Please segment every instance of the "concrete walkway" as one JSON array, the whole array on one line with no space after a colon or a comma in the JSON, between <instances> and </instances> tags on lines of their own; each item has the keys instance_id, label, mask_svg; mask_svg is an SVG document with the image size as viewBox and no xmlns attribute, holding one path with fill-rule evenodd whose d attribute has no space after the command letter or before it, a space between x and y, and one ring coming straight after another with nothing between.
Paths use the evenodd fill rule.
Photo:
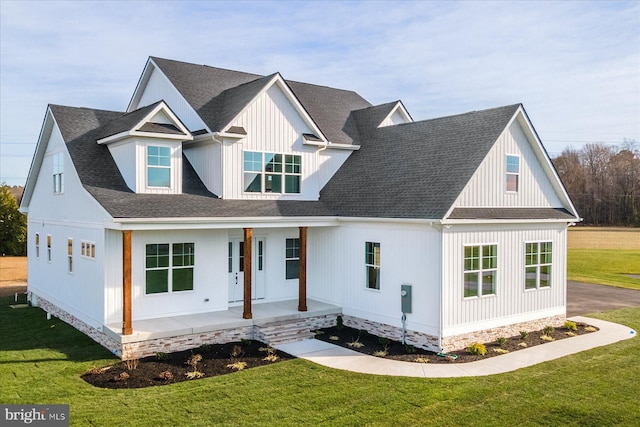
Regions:
<instances>
[{"instance_id":1,"label":"concrete walkway","mask_svg":"<svg viewBox=\"0 0 640 427\"><path fill-rule=\"evenodd\" d=\"M577 322L583 322L598 327L600 331L552 342L475 362L443 364L427 364L390 360L367 355L315 339L279 345L275 347L289 354L332 368L368 374L394 376L434 378L480 376L498 374L512 371L594 348L611 344L636 336L636 331L623 325L585 317L577 316L570 319Z\"/></svg>"}]
</instances>

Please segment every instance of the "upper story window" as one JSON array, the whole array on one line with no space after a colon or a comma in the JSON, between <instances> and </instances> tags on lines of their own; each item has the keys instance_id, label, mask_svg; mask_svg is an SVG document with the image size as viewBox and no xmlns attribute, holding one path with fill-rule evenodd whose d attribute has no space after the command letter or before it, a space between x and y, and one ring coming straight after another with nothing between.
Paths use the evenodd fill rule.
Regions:
<instances>
[{"instance_id":1,"label":"upper story window","mask_svg":"<svg viewBox=\"0 0 640 427\"><path fill-rule=\"evenodd\" d=\"M153 146L147 146L147 186L152 187L170 187L171 165L171 150L169 147Z\"/></svg>"},{"instance_id":2,"label":"upper story window","mask_svg":"<svg viewBox=\"0 0 640 427\"><path fill-rule=\"evenodd\" d=\"M496 293L497 254L497 245L477 245L473 246L464 246L464 297L479 297L487 295L492 295Z\"/></svg>"},{"instance_id":3,"label":"upper story window","mask_svg":"<svg viewBox=\"0 0 640 427\"><path fill-rule=\"evenodd\" d=\"M381 261L380 257L381 253L380 247L380 243L374 242L365 242L365 256L366 278L366 285L368 289L380 290L380 271Z\"/></svg>"},{"instance_id":4,"label":"upper story window","mask_svg":"<svg viewBox=\"0 0 640 427\"><path fill-rule=\"evenodd\" d=\"M520 157L516 155L506 155L506 192L517 192L519 189L519 182L520 166L519 168L520 161Z\"/></svg>"},{"instance_id":5,"label":"upper story window","mask_svg":"<svg viewBox=\"0 0 640 427\"><path fill-rule=\"evenodd\" d=\"M525 289L534 289L550 287L551 281L552 253L552 242L534 242L532 243L526 243L525 254Z\"/></svg>"},{"instance_id":6,"label":"upper story window","mask_svg":"<svg viewBox=\"0 0 640 427\"><path fill-rule=\"evenodd\" d=\"M81 244L81 255L86 258L95 259L96 255L95 247L95 243L94 242L82 241Z\"/></svg>"},{"instance_id":7,"label":"upper story window","mask_svg":"<svg viewBox=\"0 0 640 427\"><path fill-rule=\"evenodd\" d=\"M47 261L50 262L52 261L52 239L51 235L47 235Z\"/></svg>"},{"instance_id":8,"label":"upper story window","mask_svg":"<svg viewBox=\"0 0 640 427\"><path fill-rule=\"evenodd\" d=\"M69 273L73 273L73 239L69 238L68 239L68 271Z\"/></svg>"},{"instance_id":9,"label":"upper story window","mask_svg":"<svg viewBox=\"0 0 640 427\"><path fill-rule=\"evenodd\" d=\"M273 153L266 153L249 151L245 151L243 162L244 179L243 188L245 192L262 193L299 194L301 182L301 155L296 155Z\"/></svg>"},{"instance_id":10,"label":"upper story window","mask_svg":"<svg viewBox=\"0 0 640 427\"><path fill-rule=\"evenodd\" d=\"M64 160L63 153L57 153L53 155L53 190L54 194L60 194L64 192Z\"/></svg>"},{"instance_id":11,"label":"upper story window","mask_svg":"<svg viewBox=\"0 0 640 427\"><path fill-rule=\"evenodd\" d=\"M40 235L39 233L35 233L35 246L36 258L39 259L40 257Z\"/></svg>"}]
</instances>

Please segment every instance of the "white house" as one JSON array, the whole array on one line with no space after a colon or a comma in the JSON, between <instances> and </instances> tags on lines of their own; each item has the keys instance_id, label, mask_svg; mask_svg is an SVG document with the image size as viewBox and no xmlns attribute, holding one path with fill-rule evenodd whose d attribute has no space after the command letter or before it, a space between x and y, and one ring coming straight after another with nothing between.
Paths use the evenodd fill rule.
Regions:
<instances>
[{"instance_id":1,"label":"white house","mask_svg":"<svg viewBox=\"0 0 640 427\"><path fill-rule=\"evenodd\" d=\"M313 329L334 324L339 313L347 324L396 339L404 333L408 343L435 350L454 350L471 342L562 323L566 312L566 227L580 219L521 104L415 122L400 101L374 106L354 92L286 80L278 73L263 76L150 57L126 112L48 105L20 209L28 214L29 292L32 303L75 326L121 357L129 358L243 338L254 338L273 343L310 337Z\"/></svg>"}]
</instances>

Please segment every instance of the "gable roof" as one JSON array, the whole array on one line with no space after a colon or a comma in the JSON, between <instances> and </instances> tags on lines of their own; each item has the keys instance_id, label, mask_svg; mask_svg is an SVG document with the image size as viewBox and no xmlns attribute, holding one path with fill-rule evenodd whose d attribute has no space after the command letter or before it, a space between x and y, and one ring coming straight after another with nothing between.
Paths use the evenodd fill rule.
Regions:
<instances>
[{"instance_id":1,"label":"gable roof","mask_svg":"<svg viewBox=\"0 0 640 427\"><path fill-rule=\"evenodd\" d=\"M362 149L353 153L321 191L321 198L338 216L442 219L518 109L520 104L507 106L441 118L372 129L371 125L385 110L382 106L354 113L356 126L368 129L360 142ZM367 121L367 125L362 125L361 121Z\"/></svg>"},{"instance_id":2,"label":"gable roof","mask_svg":"<svg viewBox=\"0 0 640 427\"><path fill-rule=\"evenodd\" d=\"M154 57L149 58L171 82L213 133L222 131L229 123L278 73L266 76L234 71ZM353 137L343 130L351 111L372 106L356 92L286 80L283 79L315 124L329 141L340 144L353 144Z\"/></svg>"}]
</instances>

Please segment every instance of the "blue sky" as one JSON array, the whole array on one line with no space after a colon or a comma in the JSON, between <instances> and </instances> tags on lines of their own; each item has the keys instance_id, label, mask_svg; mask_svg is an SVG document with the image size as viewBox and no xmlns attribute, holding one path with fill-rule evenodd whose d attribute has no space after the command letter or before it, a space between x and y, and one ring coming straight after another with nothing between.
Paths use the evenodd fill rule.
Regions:
<instances>
[{"instance_id":1,"label":"blue sky","mask_svg":"<svg viewBox=\"0 0 640 427\"><path fill-rule=\"evenodd\" d=\"M43 2L0 0L0 181L12 185L24 184L48 103L116 110L125 110L147 59L151 55L266 75L278 71L287 79L354 90L374 104L402 99L415 121L522 102L549 153L556 156L567 146L578 148L591 141L617 145L626 139L640 141L640 2L478 2L387 2L381 1L323 2L224 2L153 1L133 2Z\"/></svg>"}]
</instances>

